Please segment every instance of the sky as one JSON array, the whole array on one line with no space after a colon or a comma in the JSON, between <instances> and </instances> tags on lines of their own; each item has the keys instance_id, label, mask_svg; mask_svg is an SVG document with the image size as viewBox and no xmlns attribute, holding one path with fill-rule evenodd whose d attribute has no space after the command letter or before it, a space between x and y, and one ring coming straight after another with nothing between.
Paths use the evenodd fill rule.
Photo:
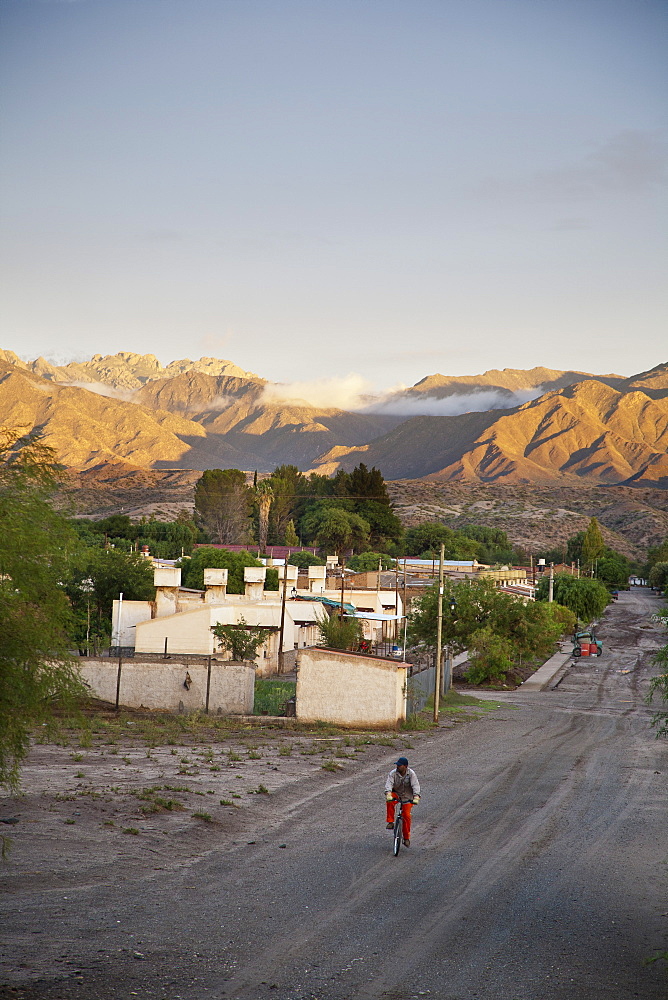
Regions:
<instances>
[{"instance_id":1,"label":"sky","mask_svg":"<svg viewBox=\"0 0 668 1000\"><path fill-rule=\"evenodd\" d=\"M218 356L272 380L299 384L360 380L382 391L434 374L475 374L491 368L547 367L629 375L668 361L666 251L668 4L663 0L118 0L0 0L0 185L3 276L0 347L61 363L124 350L155 354L164 363L182 357Z\"/></svg>"}]
</instances>

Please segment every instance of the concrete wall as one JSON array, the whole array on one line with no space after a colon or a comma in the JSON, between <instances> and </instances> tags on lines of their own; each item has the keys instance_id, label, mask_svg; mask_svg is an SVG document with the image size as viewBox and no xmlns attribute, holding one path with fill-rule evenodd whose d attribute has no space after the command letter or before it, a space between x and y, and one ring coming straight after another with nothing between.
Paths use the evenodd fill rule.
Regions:
<instances>
[{"instance_id":1,"label":"concrete wall","mask_svg":"<svg viewBox=\"0 0 668 1000\"><path fill-rule=\"evenodd\" d=\"M196 711L205 709L208 665L206 658L183 658L155 659L129 658L122 661L119 704L126 707L154 709L168 711ZM213 658L211 662L211 673L208 711L212 714L253 714L255 669L251 664L221 662ZM80 657L79 672L94 697L115 704L118 669L118 659ZM191 679L190 688L184 687L187 673Z\"/></svg>"},{"instance_id":2,"label":"concrete wall","mask_svg":"<svg viewBox=\"0 0 668 1000\"><path fill-rule=\"evenodd\" d=\"M311 647L299 651L297 661L297 718L304 722L323 721L343 725L393 727L406 717L406 683L407 667L404 663L346 652Z\"/></svg>"},{"instance_id":3,"label":"concrete wall","mask_svg":"<svg viewBox=\"0 0 668 1000\"><path fill-rule=\"evenodd\" d=\"M125 600L121 602L114 600L112 604L112 645L126 647L135 647L135 628L138 623L152 619L152 607L150 601L133 601Z\"/></svg>"}]
</instances>

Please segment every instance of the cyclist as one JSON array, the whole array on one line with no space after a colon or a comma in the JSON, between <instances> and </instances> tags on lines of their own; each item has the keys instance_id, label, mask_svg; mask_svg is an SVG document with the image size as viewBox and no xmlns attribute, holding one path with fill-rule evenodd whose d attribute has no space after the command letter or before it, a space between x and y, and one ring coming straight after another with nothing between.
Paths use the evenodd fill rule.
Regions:
<instances>
[{"instance_id":1,"label":"cyclist","mask_svg":"<svg viewBox=\"0 0 668 1000\"><path fill-rule=\"evenodd\" d=\"M411 815L412 806L420 801L420 785L415 771L408 766L408 758L400 757L396 762L395 768L390 772L385 784L386 809L387 829L394 829L395 803L398 801L402 803L402 834L404 846L410 847Z\"/></svg>"}]
</instances>

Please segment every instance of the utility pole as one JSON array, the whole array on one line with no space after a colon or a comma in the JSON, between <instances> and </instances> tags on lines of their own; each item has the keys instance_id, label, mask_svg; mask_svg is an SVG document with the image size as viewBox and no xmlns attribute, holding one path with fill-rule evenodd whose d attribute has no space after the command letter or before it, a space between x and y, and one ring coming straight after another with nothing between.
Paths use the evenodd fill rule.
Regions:
<instances>
[{"instance_id":1,"label":"utility pole","mask_svg":"<svg viewBox=\"0 0 668 1000\"><path fill-rule=\"evenodd\" d=\"M406 599L407 577L406 557L404 557L403 576L403 593L402 598L403 610L405 616L407 614L406 605Z\"/></svg>"},{"instance_id":2,"label":"utility pole","mask_svg":"<svg viewBox=\"0 0 668 1000\"><path fill-rule=\"evenodd\" d=\"M283 674L283 648L284 630L285 616L288 560L287 555L283 568L283 582L281 608L281 615L279 635L278 658L278 674Z\"/></svg>"},{"instance_id":3,"label":"utility pole","mask_svg":"<svg viewBox=\"0 0 668 1000\"><path fill-rule=\"evenodd\" d=\"M434 703L433 722L438 723L439 719L440 697L440 679L442 647L442 613L443 587L444 549L444 543L442 543L440 550L438 595L437 600L437 639L435 663L434 694Z\"/></svg>"},{"instance_id":4,"label":"utility pole","mask_svg":"<svg viewBox=\"0 0 668 1000\"><path fill-rule=\"evenodd\" d=\"M554 563L552 562L550 563L549 586L549 593L548 600L551 604L553 601L553 593L554 571Z\"/></svg>"},{"instance_id":5,"label":"utility pole","mask_svg":"<svg viewBox=\"0 0 668 1000\"><path fill-rule=\"evenodd\" d=\"M398 605L399 583L399 576L398 559L395 562L395 615L398 616ZM395 621L394 638L395 636L395 643L399 637L399 621L397 617Z\"/></svg>"}]
</instances>

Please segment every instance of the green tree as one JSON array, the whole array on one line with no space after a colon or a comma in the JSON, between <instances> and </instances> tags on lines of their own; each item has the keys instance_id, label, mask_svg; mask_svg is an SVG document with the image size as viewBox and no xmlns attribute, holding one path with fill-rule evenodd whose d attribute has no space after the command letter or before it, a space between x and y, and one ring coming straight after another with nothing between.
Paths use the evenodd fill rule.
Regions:
<instances>
[{"instance_id":1,"label":"green tree","mask_svg":"<svg viewBox=\"0 0 668 1000\"><path fill-rule=\"evenodd\" d=\"M250 515L252 491L246 484L245 473L236 469L215 469L205 471L195 487L195 508L198 518L215 540L222 544L243 544L247 541L250 525Z\"/></svg>"},{"instance_id":2,"label":"green tree","mask_svg":"<svg viewBox=\"0 0 668 1000\"><path fill-rule=\"evenodd\" d=\"M211 626L211 630L218 639L221 647L229 650L231 659L238 662L250 660L255 660L258 650L266 641L270 632L277 629L260 628L247 625L245 618L241 615L237 625L227 625L219 624Z\"/></svg>"},{"instance_id":3,"label":"green tree","mask_svg":"<svg viewBox=\"0 0 668 1000\"><path fill-rule=\"evenodd\" d=\"M294 521L291 519L287 521L284 533L283 542L286 546L291 547L297 546L299 544L299 540L295 530Z\"/></svg>"},{"instance_id":4,"label":"green tree","mask_svg":"<svg viewBox=\"0 0 668 1000\"><path fill-rule=\"evenodd\" d=\"M257 486L254 491L258 509L259 521L259 528L258 532L259 546L261 552L265 554L269 527L269 517L274 494L271 486L266 480Z\"/></svg>"},{"instance_id":5,"label":"green tree","mask_svg":"<svg viewBox=\"0 0 668 1000\"><path fill-rule=\"evenodd\" d=\"M200 590L204 588L204 582L203 573L205 568L228 568L227 592L231 594L243 594L245 590L244 575L244 567L257 567L263 564L246 550L236 552L205 546L196 549L191 557L180 560L177 564L182 570L182 584L187 587ZM269 569L267 573L265 589L277 589L277 571Z\"/></svg>"},{"instance_id":6,"label":"green tree","mask_svg":"<svg viewBox=\"0 0 668 1000\"><path fill-rule=\"evenodd\" d=\"M294 534L295 524L303 514L309 502L305 496L309 491L308 481L295 465L281 465L276 468L265 482L269 484L274 494L271 512L269 535L274 544L298 544L297 539L293 542L288 541L287 534L288 524L292 521L292 530Z\"/></svg>"},{"instance_id":7,"label":"green tree","mask_svg":"<svg viewBox=\"0 0 668 1000\"><path fill-rule=\"evenodd\" d=\"M353 550L362 550L368 542L370 531L369 523L353 512L336 507L320 505L307 513L303 521L307 534L315 540L321 549L341 554Z\"/></svg>"},{"instance_id":8,"label":"green tree","mask_svg":"<svg viewBox=\"0 0 668 1000\"><path fill-rule=\"evenodd\" d=\"M363 629L359 619L345 616L341 619L336 612L330 616L326 614L316 622L320 635L320 645L335 649L355 651L359 650L363 639Z\"/></svg>"},{"instance_id":9,"label":"green tree","mask_svg":"<svg viewBox=\"0 0 668 1000\"><path fill-rule=\"evenodd\" d=\"M428 522L409 528L405 534L404 546L407 556L422 556L426 558L438 558L440 554L440 544L444 545L446 559L456 560L467 559L476 559L481 555L482 545L478 542L442 524L434 522Z\"/></svg>"},{"instance_id":10,"label":"green tree","mask_svg":"<svg viewBox=\"0 0 668 1000\"><path fill-rule=\"evenodd\" d=\"M550 605L543 605L532 602L525 603L497 589L491 581L475 581L470 584L454 584L447 579L444 583L442 639L456 653L471 649L477 635L482 644L478 651L483 658L481 662L500 664L507 653L513 660L549 654L564 629L563 616L556 615ZM422 597L415 601L408 622L410 640L432 649L436 647L438 586L434 584ZM491 634L503 641L502 645L487 642ZM490 652L491 660L487 661L483 655L483 646Z\"/></svg>"},{"instance_id":11,"label":"green tree","mask_svg":"<svg viewBox=\"0 0 668 1000\"><path fill-rule=\"evenodd\" d=\"M380 564L382 570L388 570L394 566L394 560L389 556L383 553L368 551L352 557L347 564L348 568L357 572L377 572Z\"/></svg>"},{"instance_id":12,"label":"green tree","mask_svg":"<svg viewBox=\"0 0 668 1000\"><path fill-rule=\"evenodd\" d=\"M594 517L592 517L584 535L582 546L582 560L585 567L591 569L597 560L602 556L606 547L598 520Z\"/></svg>"},{"instance_id":13,"label":"green tree","mask_svg":"<svg viewBox=\"0 0 668 1000\"><path fill-rule=\"evenodd\" d=\"M665 593L668 589L668 562L657 562L652 567L649 572L648 582L650 587Z\"/></svg>"},{"instance_id":14,"label":"green tree","mask_svg":"<svg viewBox=\"0 0 668 1000\"><path fill-rule=\"evenodd\" d=\"M504 680L512 665L512 646L510 641L498 635L488 626L485 626L472 633L469 643L470 661L470 666L465 675L468 681L475 684L490 683L497 683Z\"/></svg>"},{"instance_id":15,"label":"green tree","mask_svg":"<svg viewBox=\"0 0 668 1000\"><path fill-rule=\"evenodd\" d=\"M12 791L18 789L20 764L28 752L32 728L39 723L50 721L55 703L73 704L85 692L68 650L72 622L69 603L60 583L67 571L70 553L77 541L66 519L54 510L50 501L58 482L58 471L51 450L44 446L37 434L23 436L6 429L0 432L0 786Z\"/></svg>"},{"instance_id":16,"label":"green tree","mask_svg":"<svg viewBox=\"0 0 668 1000\"><path fill-rule=\"evenodd\" d=\"M321 566L326 565L326 559L307 551L299 551L291 554L288 560L289 564L297 566L300 569L306 569L310 566L316 565Z\"/></svg>"},{"instance_id":17,"label":"green tree","mask_svg":"<svg viewBox=\"0 0 668 1000\"><path fill-rule=\"evenodd\" d=\"M624 556L610 549L606 548L596 564L596 578L607 587L611 589L627 589L631 569L630 561Z\"/></svg>"},{"instance_id":18,"label":"green tree","mask_svg":"<svg viewBox=\"0 0 668 1000\"><path fill-rule=\"evenodd\" d=\"M598 580L587 578L577 578L569 574L555 574L553 586L553 599L559 604L569 609L583 622L588 622L600 616L610 601L610 595L607 589ZM536 600L540 602L549 600L549 579L544 575L539 582L536 593Z\"/></svg>"},{"instance_id":19,"label":"green tree","mask_svg":"<svg viewBox=\"0 0 668 1000\"><path fill-rule=\"evenodd\" d=\"M71 604L73 624L71 631L73 641L82 653L87 653L109 643L112 633L112 603L123 593L124 600L150 601L155 597L152 563L138 553L121 551L117 548L93 549L80 547L72 555L63 583Z\"/></svg>"}]
</instances>

